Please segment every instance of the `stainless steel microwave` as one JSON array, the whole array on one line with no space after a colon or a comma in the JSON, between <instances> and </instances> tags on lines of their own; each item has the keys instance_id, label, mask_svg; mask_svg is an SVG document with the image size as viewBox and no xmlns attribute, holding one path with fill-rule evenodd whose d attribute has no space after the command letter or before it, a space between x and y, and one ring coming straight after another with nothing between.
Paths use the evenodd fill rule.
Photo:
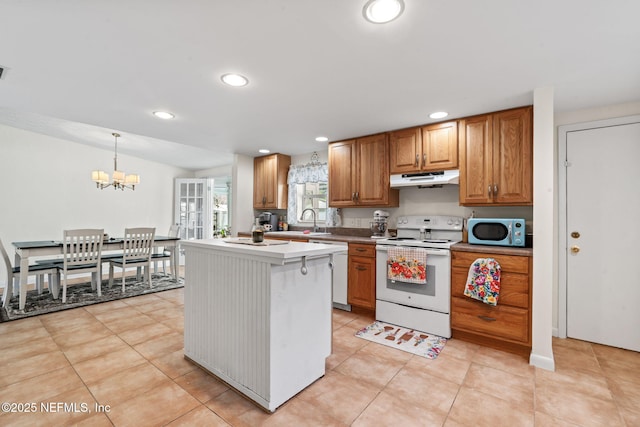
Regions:
<instances>
[{"instance_id":1,"label":"stainless steel microwave","mask_svg":"<svg viewBox=\"0 0 640 427\"><path fill-rule=\"evenodd\" d=\"M468 243L473 244L522 247L525 247L525 220L521 218L472 218L468 220Z\"/></svg>"}]
</instances>

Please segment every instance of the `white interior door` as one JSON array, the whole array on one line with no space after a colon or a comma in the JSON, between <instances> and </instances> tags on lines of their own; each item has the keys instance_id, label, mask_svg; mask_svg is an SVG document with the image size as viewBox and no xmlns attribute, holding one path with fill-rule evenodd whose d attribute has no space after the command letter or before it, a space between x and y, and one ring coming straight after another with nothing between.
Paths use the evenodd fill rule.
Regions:
<instances>
[{"instance_id":1,"label":"white interior door","mask_svg":"<svg viewBox=\"0 0 640 427\"><path fill-rule=\"evenodd\" d=\"M566 228L560 230L566 240L566 332L569 337L633 350L640 351L640 295L638 282L640 254L640 122L571 131L566 133Z\"/></svg>"}]
</instances>

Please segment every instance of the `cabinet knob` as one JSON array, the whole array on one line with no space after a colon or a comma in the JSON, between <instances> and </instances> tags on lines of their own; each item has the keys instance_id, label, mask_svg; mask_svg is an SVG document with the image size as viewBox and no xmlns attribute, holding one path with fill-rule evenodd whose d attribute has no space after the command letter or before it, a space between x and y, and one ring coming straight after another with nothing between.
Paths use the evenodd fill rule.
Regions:
<instances>
[{"instance_id":1,"label":"cabinet knob","mask_svg":"<svg viewBox=\"0 0 640 427\"><path fill-rule=\"evenodd\" d=\"M419 154L416 154L415 162L415 166L418 167L419 165Z\"/></svg>"},{"instance_id":2,"label":"cabinet knob","mask_svg":"<svg viewBox=\"0 0 640 427\"><path fill-rule=\"evenodd\" d=\"M492 187L490 184L488 187L488 197L491 197L492 193Z\"/></svg>"},{"instance_id":3,"label":"cabinet knob","mask_svg":"<svg viewBox=\"0 0 640 427\"><path fill-rule=\"evenodd\" d=\"M498 193L498 188L497 184L494 184L493 188L493 192L496 197Z\"/></svg>"}]
</instances>

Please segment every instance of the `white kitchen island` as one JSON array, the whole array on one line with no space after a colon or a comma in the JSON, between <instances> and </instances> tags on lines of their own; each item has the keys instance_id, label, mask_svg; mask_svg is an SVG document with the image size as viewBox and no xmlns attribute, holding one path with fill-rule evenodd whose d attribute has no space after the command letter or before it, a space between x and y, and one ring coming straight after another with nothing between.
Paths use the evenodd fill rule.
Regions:
<instances>
[{"instance_id":1,"label":"white kitchen island","mask_svg":"<svg viewBox=\"0 0 640 427\"><path fill-rule=\"evenodd\" d=\"M331 269L329 264L333 254L342 249L331 245L265 240L266 246L257 246L237 243L241 238L183 241L181 246L185 251L185 309L184 346L185 356L209 371L267 410L272 412L289 399L325 374L325 359L331 354Z\"/></svg>"}]
</instances>

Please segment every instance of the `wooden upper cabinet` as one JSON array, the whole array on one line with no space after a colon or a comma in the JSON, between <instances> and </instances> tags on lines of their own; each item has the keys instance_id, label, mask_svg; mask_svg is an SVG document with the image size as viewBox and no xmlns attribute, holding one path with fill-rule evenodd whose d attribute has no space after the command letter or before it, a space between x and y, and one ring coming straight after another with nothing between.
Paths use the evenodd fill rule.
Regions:
<instances>
[{"instance_id":1,"label":"wooden upper cabinet","mask_svg":"<svg viewBox=\"0 0 640 427\"><path fill-rule=\"evenodd\" d=\"M393 174L407 173L419 171L421 163L422 153L422 144L420 127L412 128L390 132L389 136L390 158L390 173Z\"/></svg>"},{"instance_id":2,"label":"wooden upper cabinet","mask_svg":"<svg viewBox=\"0 0 640 427\"><path fill-rule=\"evenodd\" d=\"M422 170L426 171L454 169L458 168L458 125L456 121L437 124L422 127Z\"/></svg>"},{"instance_id":3,"label":"wooden upper cabinet","mask_svg":"<svg viewBox=\"0 0 640 427\"><path fill-rule=\"evenodd\" d=\"M391 189L389 179L389 154L386 134L379 134L351 140L338 142L329 144L328 157L329 179L329 207L387 207L399 205L399 193L397 189Z\"/></svg>"},{"instance_id":4,"label":"wooden upper cabinet","mask_svg":"<svg viewBox=\"0 0 640 427\"><path fill-rule=\"evenodd\" d=\"M494 199L495 203L514 205L515 204L533 204L533 143L532 120L532 107L523 109L507 111L496 113L493 118L493 128L494 150L493 155Z\"/></svg>"},{"instance_id":5,"label":"wooden upper cabinet","mask_svg":"<svg viewBox=\"0 0 640 427\"><path fill-rule=\"evenodd\" d=\"M532 107L525 107L460 120L459 144L460 162L460 205L531 205L533 201L533 176Z\"/></svg>"},{"instance_id":6,"label":"wooden upper cabinet","mask_svg":"<svg viewBox=\"0 0 640 427\"><path fill-rule=\"evenodd\" d=\"M341 207L344 206L351 206L354 202L354 195L356 191L357 182L356 163L356 140L349 140L330 144L328 148L328 173L329 205Z\"/></svg>"},{"instance_id":7,"label":"wooden upper cabinet","mask_svg":"<svg viewBox=\"0 0 640 427\"><path fill-rule=\"evenodd\" d=\"M288 199L287 175L291 160L290 156L279 154L273 154L254 158L254 185L253 204L255 209L287 209Z\"/></svg>"},{"instance_id":8,"label":"wooden upper cabinet","mask_svg":"<svg viewBox=\"0 0 640 427\"><path fill-rule=\"evenodd\" d=\"M448 122L390 132L390 174L405 173L454 169L458 168L458 122Z\"/></svg>"}]
</instances>

